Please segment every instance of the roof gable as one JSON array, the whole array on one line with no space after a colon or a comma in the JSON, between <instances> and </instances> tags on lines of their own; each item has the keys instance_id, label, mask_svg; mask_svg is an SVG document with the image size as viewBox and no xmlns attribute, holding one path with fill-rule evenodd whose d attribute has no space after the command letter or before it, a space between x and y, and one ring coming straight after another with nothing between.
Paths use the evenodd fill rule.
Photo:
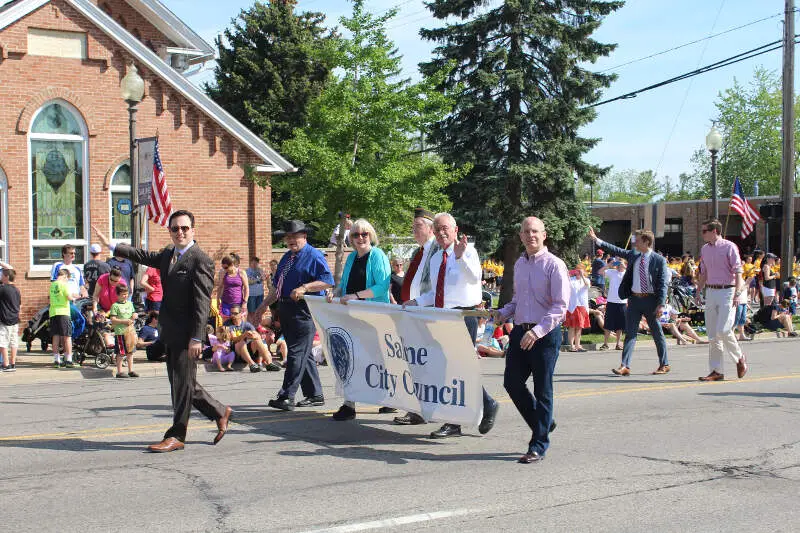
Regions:
<instances>
[{"instance_id":1,"label":"roof gable","mask_svg":"<svg viewBox=\"0 0 800 533\"><path fill-rule=\"evenodd\" d=\"M144 17L160 31L180 47L196 51L197 55L192 61L202 61L214 58L214 48L204 40L161 2L157 0L123 0Z\"/></svg>"},{"instance_id":2,"label":"roof gable","mask_svg":"<svg viewBox=\"0 0 800 533\"><path fill-rule=\"evenodd\" d=\"M260 172L295 172L296 168L254 133L247 128L204 93L116 22L90 0L62 0L72 6L88 20L112 39L146 68L167 84L264 162L255 169ZM1 30L51 1L52 0L19 0L0 9L0 30Z\"/></svg>"}]
</instances>

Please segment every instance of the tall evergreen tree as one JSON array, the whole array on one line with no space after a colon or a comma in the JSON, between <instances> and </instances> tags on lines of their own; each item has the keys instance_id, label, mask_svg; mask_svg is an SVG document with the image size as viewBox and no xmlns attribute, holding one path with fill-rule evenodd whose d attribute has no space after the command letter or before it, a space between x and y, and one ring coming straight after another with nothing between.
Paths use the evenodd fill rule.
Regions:
<instances>
[{"instance_id":1,"label":"tall evergreen tree","mask_svg":"<svg viewBox=\"0 0 800 533\"><path fill-rule=\"evenodd\" d=\"M308 103L320 93L330 74L333 58L327 51L336 36L324 27L324 14L309 12L294 14L294 0L273 0L269 3L257 2L248 9L242 10L231 26L224 31L224 37L216 40L218 55L214 84L205 87L207 93L218 103L241 122L268 142L278 146L291 137L293 129L305 125Z\"/></svg>"},{"instance_id":2,"label":"tall evergreen tree","mask_svg":"<svg viewBox=\"0 0 800 533\"><path fill-rule=\"evenodd\" d=\"M492 9L489 0L431 0L427 5L437 19L456 18L461 20L437 29L422 29L423 38L437 42L434 60L420 65L423 75L437 73L448 65L456 65L439 88L456 98L455 111L436 126L431 139L446 162L473 165L469 176L449 188L455 215L462 229L477 235L480 249L501 255L506 266L501 301L509 300L513 290L513 265L521 250L518 233L522 217L532 215L542 218L547 226L549 248L572 261L585 238L590 215L575 195L576 177L588 184L607 170L587 163L581 157L599 141L578 136L578 129L594 120L595 112L586 105L598 101L602 89L609 86L614 77L589 71L584 67L612 51L615 45L601 44L590 37L605 17L623 5L621 1L583 0L505 0Z\"/></svg>"}]
</instances>

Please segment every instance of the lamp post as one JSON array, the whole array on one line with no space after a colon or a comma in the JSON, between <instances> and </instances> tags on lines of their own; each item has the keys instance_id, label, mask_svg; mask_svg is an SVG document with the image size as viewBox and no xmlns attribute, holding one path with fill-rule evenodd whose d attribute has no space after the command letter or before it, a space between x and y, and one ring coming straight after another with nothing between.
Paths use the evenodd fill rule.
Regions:
<instances>
[{"instance_id":1,"label":"lamp post","mask_svg":"<svg viewBox=\"0 0 800 533\"><path fill-rule=\"evenodd\" d=\"M138 73L134 64L130 63L126 74L121 81L120 86L121 97L128 103L129 121L129 152L132 189L131 234L131 245L137 248L141 247L141 233L139 225L138 206L139 202L138 191L138 165L135 157L136 141L136 121L137 105L142 101L144 93L144 81Z\"/></svg>"},{"instance_id":2,"label":"lamp post","mask_svg":"<svg viewBox=\"0 0 800 533\"><path fill-rule=\"evenodd\" d=\"M717 177L717 155L722 146L722 137L717 128L713 125L706 137L706 146L711 155L711 167L712 189L712 204L713 218L719 220L718 196Z\"/></svg>"}]
</instances>

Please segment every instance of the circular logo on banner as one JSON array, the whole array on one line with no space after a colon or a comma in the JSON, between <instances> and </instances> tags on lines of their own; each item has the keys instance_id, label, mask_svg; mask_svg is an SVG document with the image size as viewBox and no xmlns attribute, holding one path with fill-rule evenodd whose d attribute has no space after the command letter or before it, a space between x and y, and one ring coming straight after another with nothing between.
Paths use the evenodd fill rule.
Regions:
<instances>
[{"instance_id":1,"label":"circular logo on banner","mask_svg":"<svg viewBox=\"0 0 800 533\"><path fill-rule=\"evenodd\" d=\"M326 332L329 353L333 361L333 368L341 382L345 385L349 384L353 373L353 343L351 338L347 331L339 327L329 327Z\"/></svg>"},{"instance_id":2,"label":"circular logo on banner","mask_svg":"<svg viewBox=\"0 0 800 533\"><path fill-rule=\"evenodd\" d=\"M120 198L117 203L117 209L120 214L125 215L129 215L132 211L132 200L129 198Z\"/></svg>"}]
</instances>

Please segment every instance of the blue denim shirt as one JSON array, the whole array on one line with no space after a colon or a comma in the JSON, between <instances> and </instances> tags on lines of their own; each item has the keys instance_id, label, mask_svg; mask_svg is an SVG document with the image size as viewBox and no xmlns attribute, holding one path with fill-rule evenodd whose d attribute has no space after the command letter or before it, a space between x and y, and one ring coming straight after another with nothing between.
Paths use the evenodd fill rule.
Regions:
<instances>
[{"instance_id":1,"label":"blue denim shirt","mask_svg":"<svg viewBox=\"0 0 800 533\"><path fill-rule=\"evenodd\" d=\"M334 280L323 253L309 244L305 244L297 253L295 260L285 277L281 292L278 296L282 298L289 297L292 291L301 285L315 281L321 281L333 286ZM283 255L278 265L273 281L274 285L278 287L278 280L292 254L290 250ZM323 291L309 293L311 295L324 295Z\"/></svg>"}]
</instances>

